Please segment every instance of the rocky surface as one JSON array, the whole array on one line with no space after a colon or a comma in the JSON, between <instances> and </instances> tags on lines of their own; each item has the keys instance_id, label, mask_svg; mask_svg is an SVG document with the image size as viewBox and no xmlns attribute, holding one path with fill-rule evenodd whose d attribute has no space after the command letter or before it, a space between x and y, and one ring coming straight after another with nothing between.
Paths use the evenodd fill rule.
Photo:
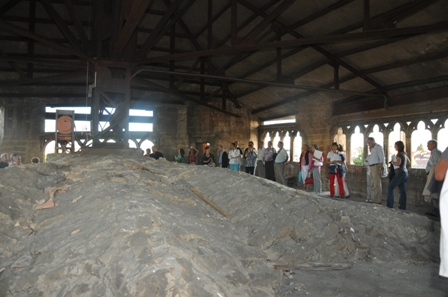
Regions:
<instances>
[{"instance_id":1,"label":"rocky surface","mask_svg":"<svg viewBox=\"0 0 448 297\"><path fill-rule=\"evenodd\" d=\"M291 265L310 262L322 262L378 265L411 265L438 262L438 249L439 223L414 214L390 210L381 206L321 198L242 173L215 168L178 164L140 157L102 156L72 154L54 156L46 163L16 167L0 171L0 296L271 296L292 294L283 271L274 270L274 265ZM61 189L54 194L54 208L36 210L37 206L49 199L43 188ZM229 217L222 214L201 199L202 195Z\"/></svg>"}]
</instances>

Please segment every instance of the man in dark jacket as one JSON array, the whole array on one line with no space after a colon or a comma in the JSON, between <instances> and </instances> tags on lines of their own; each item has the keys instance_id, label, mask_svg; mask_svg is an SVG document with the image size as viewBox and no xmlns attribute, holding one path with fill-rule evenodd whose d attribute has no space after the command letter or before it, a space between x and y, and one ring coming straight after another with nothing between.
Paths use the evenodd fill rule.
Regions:
<instances>
[{"instance_id":1,"label":"man in dark jacket","mask_svg":"<svg viewBox=\"0 0 448 297\"><path fill-rule=\"evenodd\" d=\"M0 168L5 168L9 166L8 154L4 153L0 156L1 161L0 159Z\"/></svg>"},{"instance_id":2,"label":"man in dark jacket","mask_svg":"<svg viewBox=\"0 0 448 297\"><path fill-rule=\"evenodd\" d=\"M224 150L222 145L219 145L218 148L219 156L218 163L219 167L226 168L230 167L229 166L229 160L227 152Z\"/></svg>"}]
</instances>

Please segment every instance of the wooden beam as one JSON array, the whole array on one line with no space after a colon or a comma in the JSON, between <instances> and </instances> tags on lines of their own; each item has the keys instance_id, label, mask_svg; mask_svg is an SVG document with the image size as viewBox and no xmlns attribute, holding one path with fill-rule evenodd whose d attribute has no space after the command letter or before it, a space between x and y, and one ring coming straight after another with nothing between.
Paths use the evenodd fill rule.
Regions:
<instances>
[{"instance_id":1,"label":"wooden beam","mask_svg":"<svg viewBox=\"0 0 448 297\"><path fill-rule=\"evenodd\" d=\"M254 28L244 37L244 41L247 42L255 42L255 38L264 30L279 16L293 4L295 3L295 0L285 0L278 6L269 15L263 16L265 18Z\"/></svg>"},{"instance_id":2,"label":"wooden beam","mask_svg":"<svg viewBox=\"0 0 448 297\"><path fill-rule=\"evenodd\" d=\"M435 88L426 90L391 96L387 100L387 107L395 107L412 104L415 104L423 102L448 98L448 86L443 87ZM342 115L359 112L369 111L377 109L383 109L384 105L382 100L367 100L361 101L355 100L349 103L339 102L334 102L341 108L336 108L333 112L333 116Z\"/></svg>"},{"instance_id":3,"label":"wooden beam","mask_svg":"<svg viewBox=\"0 0 448 297\"><path fill-rule=\"evenodd\" d=\"M233 102L236 108L241 108L241 104L240 103L234 95L232 91L229 88L227 84L227 83L222 82L222 93L228 95L230 100Z\"/></svg>"},{"instance_id":4,"label":"wooden beam","mask_svg":"<svg viewBox=\"0 0 448 297\"><path fill-rule=\"evenodd\" d=\"M179 92L174 90L170 90L164 87L146 80L138 77L134 77L133 80L138 83L145 85L153 86L158 88L161 91L178 97L186 101L192 102L209 108L222 113L235 117L239 118L241 116L221 109L217 107L188 96L185 95Z\"/></svg>"},{"instance_id":5,"label":"wooden beam","mask_svg":"<svg viewBox=\"0 0 448 297\"><path fill-rule=\"evenodd\" d=\"M124 50L128 44L137 27L140 23L145 14L145 10L147 9L149 4L150 4L151 0L138 0L134 1L126 20L125 24L118 37L114 47L112 51L112 57L120 58Z\"/></svg>"},{"instance_id":6,"label":"wooden beam","mask_svg":"<svg viewBox=\"0 0 448 297\"><path fill-rule=\"evenodd\" d=\"M29 12L28 14L29 18L28 27L28 31L35 33L35 28L36 22L35 24L36 14L36 0L31 0L29 3ZM27 54L28 58L33 58L34 54L35 45L35 41L31 39L27 39ZM33 76L34 65L28 62L27 67L27 77L32 78Z\"/></svg>"},{"instance_id":7,"label":"wooden beam","mask_svg":"<svg viewBox=\"0 0 448 297\"><path fill-rule=\"evenodd\" d=\"M0 60L7 61L10 63L19 62L21 62L36 65L40 65L56 67L68 68L79 69L84 69L86 68L86 64L77 63L73 63L57 61L45 60L33 58L21 58L13 57L6 55L1 54L4 57L0 57Z\"/></svg>"},{"instance_id":8,"label":"wooden beam","mask_svg":"<svg viewBox=\"0 0 448 297\"><path fill-rule=\"evenodd\" d=\"M139 57L137 58L142 58L146 56L150 49L155 45L155 41L158 36L160 35L164 35L165 33L169 28L166 28L164 32L163 30L164 28L174 13L178 8L182 2L182 0L174 0L165 14L155 27L154 31L146 40L141 47L140 51L137 56Z\"/></svg>"},{"instance_id":9,"label":"wooden beam","mask_svg":"<svg viewBox=\"0 0 448 297\"><path fill-rule=\"evenodd\" d=\"M69 72L71 73L53 75L42 77L27 79L14 80L10 80L2 82L0 82L0 87L5 88L9 87L13 87L21 85L26 85L40 83L44 82L48 82L63 81L69 79L77 78L78 77L85 78L86 74L84 71L77 71L73 72Z\"/></svg>"},{"instance_id":10,"label":"wooden beam","mask_svg":"<svg viewBox=\"0 0 448 297\"><path fill-rule=\"evenodd\" d=\"M50 17L52 18L63 35L67 40L72 47L77 50L81 52L81 48L79 43L78 41L69 28L66 23L57 12L49 1L50 0L40 0L41 4L47 12Z\"/></svg>"},{"instance_id":11,"label":"wooden beam","mask_svg":"<svg viewBox=\"0 0 448 297\"><path fill-rule=\"evenodd\" d=\"M90 48L88 38L85 32L81 21L75 11L75 9L73 5L72 0L64 0L64 3L66 7L66 10L71 19L72 20L75 27L77 33L82 43L83 47L86 52L89 52Z\"/></svg>"},{"instance_id":12,"label":"wooden beam","mask_svg":"<svg viewBox=\"0 0 448 297\"><path fill-rule=\"evenodd\" d=\"M7 22L0 20L0 28L1 28L11 33L26 37L39 42L51 48L56 50L70 55L74 55L88 60L88 56L81 52L64 46L60 44L54 42L37 34L28 31Z\"/></svg>"},{"instance_id":13,"label":"wooden beam","mask_svg":"<svg viewBox=\"0 0 448 297\"><path fill-rule=\"evenodd\" d=\"M377 88L385 92L385 91L380 84L371 78L365 75L352 66L332 54L320 46L313 43L312 48L336 62L350 71L356 74L363 79ZM273 21L273 25L274 24L278 26L286 32L299 39L306 38L302 35L289 28L282 23L278 21ZM248 8L259 14L264 17L268 17L267 14L257 9L256 7L244 0L238 0Z\"/></svg>"},{"instance_id":14,"label":"wooden beam","mask_svg":"<svg viewBox=\"0 0 448 297\"><path fill-rule=\"evenodd\" d=\"M0 54L3 58L4 59L13 67L22 79L27 77L27 74L18 67L13 61L4 51L0 49Z\"/></svg>"},{"instance_id":15,"label":"wooden beam","mask_svg":"<svg viewBox=\"0 0 448 297\"><path fill-rule=\"evenodd\" d=\"M232 46L237 44L237 36L238 32L237 27L238 20L237 19L237 0L231 0L231 35L230 33L231 44Z\"/></svg>"},{"instance_id":16,"label":"wooden beam","mask_svg":"<svg viewBox=\"0 0 448 297\"><path fill-rule=\"evenodd\" d=\"M1 16L7 12L15 6L21 2L21 0L4 0L0 2L0 16Z\"/></svg>"},{"instance_id":17,"label":"wooden beam","mask_svg":"<svg viewBox=\"0 0 448 297\"><path fill-rule=\"evenodd\" d=\"M155 58L143 59L136 61L137 65L154 63L158 62L175 60L177 61L182 60L184 61L196 59L200 57L213 56L231 55L244 52L259 50L272 50L281 47L282 49L291 48L303 45L324 44L333 44L349 42L375 40L392 38L398 36L413 36L423 34L435 33L448 31L448 22L444 21L436 24L403 28L389 29L385 29L366 32L334 35L320 36L289 40L259 44L246 44L209 50L205 50L188 53L171 55L167 55Z\"/></svg>"}]
</instances>

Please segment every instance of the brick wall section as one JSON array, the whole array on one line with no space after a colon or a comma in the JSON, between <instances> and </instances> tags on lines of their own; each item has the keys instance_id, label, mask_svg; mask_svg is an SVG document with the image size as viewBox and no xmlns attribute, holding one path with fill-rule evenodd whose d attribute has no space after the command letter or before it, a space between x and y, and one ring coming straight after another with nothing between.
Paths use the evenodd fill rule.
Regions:
<instances>
[{"instance_id":1,"label":"brick wall section","mask_svg":"<svg viewBox=\"0 0 448 297\"><path fill-rule=\"evenodd\" d=\"M184 148L187 155L189 145L187 128L188 124L187 119L187 105L160 105L154 109L154 121L155 143L159 150L163 153L165 158L170 161L174 161L174 156L177 155L180 148Z\"/></svg>"},{"instance_id":2,"label":"brick wall section","mask_svg":"<svg viewBox=\"0 0 448 297\"><path fill-rule=\"evenodd\" d=\"M14 153L18 153L22 158L22 163L30 163L31 157L38 157L43 160L44 153L40 148L40 142L39 137L44 131L45 109L45 105L35 101L15 101L14 104L5 104L2 108L2 137L0 145L0 152L9 154Z\"/></svg>"},{"instance_id":3,"label":"brick wall section","mask_svg":"<svg viewBox=\"0 0 448 297\"><path fill-rule=\"evenodd\" d=\"M211 153L217 157L218 145L222 145L227 152L229 151L230 143L238 140L243 148L247 147L248 141L251 140L257 145L258 125L258 119L250 114L246 109L242 108L236 109L228 105L228 111L239 115L239 118L235 117L201 106L190 106L188 110L188 133L191 145L195 145L201 143L210 143L211 149Z\"/></svg>"}]
</instances>

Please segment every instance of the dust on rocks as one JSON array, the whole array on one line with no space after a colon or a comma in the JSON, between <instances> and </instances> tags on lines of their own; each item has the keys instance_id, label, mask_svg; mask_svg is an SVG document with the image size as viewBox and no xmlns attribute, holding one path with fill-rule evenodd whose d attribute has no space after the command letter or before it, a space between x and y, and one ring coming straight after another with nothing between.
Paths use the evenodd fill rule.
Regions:
<instances>
[{"instance_id":1,"label":"dust on rocks","mask_svg":"<svg viewBox=\"0 0 448 297\"><path fill-rule=\"evenodd\" d=\"M394 212L374 205L326 199L245 174L222 169L188 165L137 157L128 158L116 155L102 156L72 154L54 156L46 163L0 171L0 224L2 232L0 241L0 296L270 296L281 295L289 289L283 282L286 276L274 269L274 265L295 265L312 262L353 264L360 263L378 264L382 263L421 264L438 262L438 223L412 213ZM313 292L305 282L295 282L292 287L296 293ZM36 208L50 199L55 203L51 208ZM66 190L52 191L50 197L44 195L48 188Z\"/></svg>"}]
</instances>

